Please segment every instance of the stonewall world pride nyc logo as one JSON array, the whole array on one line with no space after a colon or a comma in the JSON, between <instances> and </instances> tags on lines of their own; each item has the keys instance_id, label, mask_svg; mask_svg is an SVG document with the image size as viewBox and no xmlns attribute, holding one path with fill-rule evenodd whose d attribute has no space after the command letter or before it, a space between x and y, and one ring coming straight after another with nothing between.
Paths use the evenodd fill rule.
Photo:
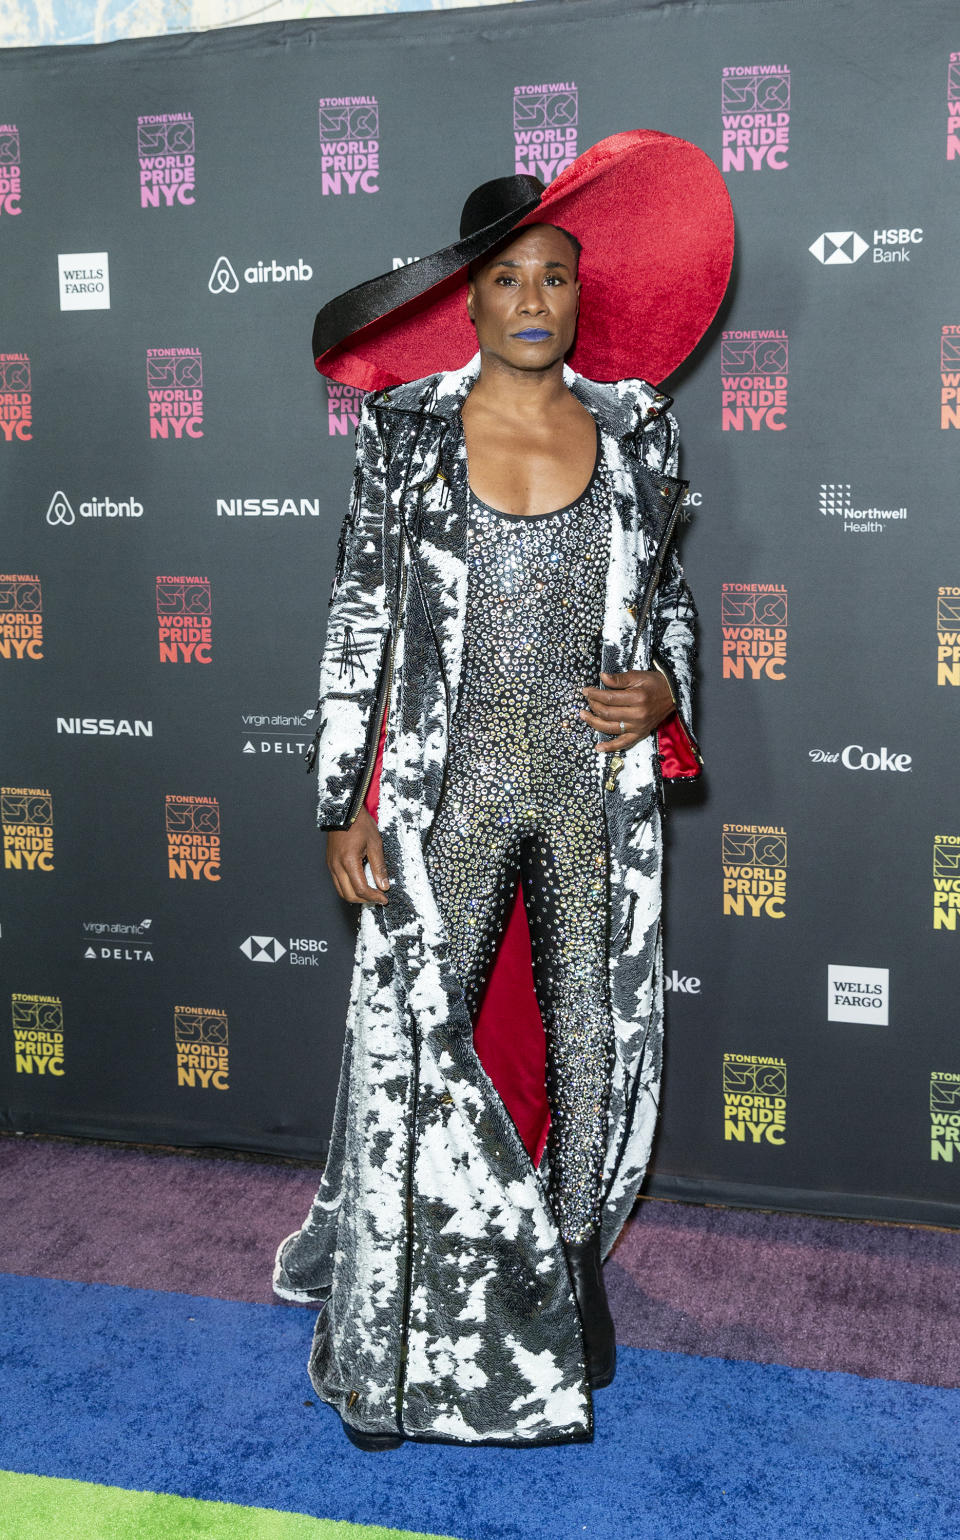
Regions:
<instances>
[{"instance_id":1,"label":"stonewall world pride nyc logo","mask_svg":"<svg viewBox=\"0 0 960 1540\"><path fill-rule=\"evenodd\" d=\"M576 158L578 127L578 88L572 81L514 87L513 120L515 151L515 174L536 176L547 185Z\"/></svg>"},{"instance_id":2,"label":"stonewall world pride nyc logo","mask_svg":"<svg viewBox=\"0 0 960 1540\"><path fill-rule=\"evenodd\" d=\"M156 581L159 653L160 662L209 664L212 660L212 599L210 579L200 576L159 576Z\"/></svg>"},{"instance_id":3,"label":"stonewall world pride nyc logo","mask_svg":"<svg viewBox=\"0 0 960 1540\"><path fill-rule=\"evenodd\" d=\"M788 597L785 585L778 583L723 583L721 593L722 679L765 678L780 681L786 676Z\"/></svg>"},{"instance_id":4,"label":"stonewall world pride nyc logo","mask_svg":"<svg viewBox=\"0 0 960 1540\"><path fill-rule=\"evenodd\" d=\"M147 350L146 361L150 432L150 439L181 439L185 436L196 438L203 437L203 381L201 352L196 348L158 348Z\"/></svg>"},{"instance_id":5,"label":"stonewall world pride nyc logo","mask_svg":"<svg viewBox=\"0 0 960 1540\"><path fill-rule=\"evenodd\" d=\"M940 346L940 429L960 428L960 324L949 324L942 327Z\"/></svg>"},{"instance_id":6,"label":"stonewall world pride nyc logo","mask_svg":"<svg viewBox=\"0 0 960 1540\"><path fill-rule=\"evenodd\" d=\"M945 1071L932 1071L930 1077L930 1159L952 1163L960 1142L960 1073Z\"/></svg>"},{"instance_id":7,"label":"stonewall world pride nyc logo","mask_svg":"<svg viewBox=\"0 0 960 1540\"><path fill-rule=\"evenodd\" d=\"M5 870L37 871L50 872L54 870L54 834L52 796L49 788L7 786L0 788L0 823L3 841L3 864Z\"/></svg>"},{"instance_id":8,"label":"stonewall world pride nyc logo","mask_svg":"<svg viewBox=\"0 0 960 1540\"><path fill-rule=\"evenodd\" d=\"M41 584L37 573L0 573L0 660L43 660L43 614Z\"/></svg>"},{"instance_id":9,"label":"stonewall world pride nyc logo","mask_svg":"<svg viewBox=\"0 0 960 1540\"><path fill-rule=\"evenodd\" d=\"M323 195L353 195L359 192L371 194L379 191L379 176L380 134L378 101L374 96L352 96L348 97L320 98L319 103L319 136L321 147L321 191Z\"/></svg>"},{"instance_id":10,"label":"stonewall world pride nyc logo","mask_svg":"<svg viewBox=\"0 0 960 1540\"><path fill-rule=\"evenodd\" d=\"M785 829L780 826L761 826L728 824L722 827L723 915L778 918L785 918L787 874L787 838Z\"/></svg>"},{"instance_id":11,"label":"stonewall world pride nyc logo","mask_svg":"<svg viewBox=\"0 0 960 1540\"><path fill-rule=\"evenodd\" d=\"M785 1143L787 1068L784 1058L771 1056L725 1053L723 1059L724 1139L755 1144L766 1143L781 1145Z\"/></svg>"},{"instance_id":12,"label":"stonewall world pride nyc logo","mask_svg":"<svg viewBox=\"0 0 960 1540\"><path fill-rule=\"evenodd\" d=\"M0 218L4 215L16 216L21 213L21 166L19 133L15 124L0 124Z\"/></svg>"},{"instance_id":13,"label":"stonewall world pride nyc logo","mask_svg":"<svg viewBox=\"0 0 960 1540\"><path fill-rule=\"evenodd\" d=\"M940 834L934 836L933 855L933 929L956 932L960 902L960 835Z\"/></svg>"},{"instance_id":14,"label":"stonewall world pride nyc logo","mask_svg":"<svg viewBox=\"0 0 960 1540\"><path fill-rule=\"evenodd\" d=\"M226 1012L208 1007L176 1006L174 1010L174 1022L177 1080L178 1086L204 1089L229 1090L229 1064L228 1019Z\"/></svg>"},{"instance_id":15,"label":"stonewall world pride nyc logo","mask_svg":"<svg viewBox=\"0 0 960 1540\"><path fill-rule=\"evenodd\" d=\"M221 846L220 808L218 800L208 795L167 795L165 802L165 829L167 846L168 876L172 879L220 881Z\"/></svg>"},{"instance_id":16,"label":"stonewall world pride nyc logo","mask_svg":"<svg viewBox=\"0 0 960 1540\"><path fill-rule=\"evenodd\" d=\"M788 335L782 330L731 330L722 333L720 360L722 387L722 431L736 431L769 429L780 432L786 428L788 373Z\"/></svg>"},{"instance_id":17,"label":"stonewall world pride nyc logo","mask_svg":"<svg viewBox=\"0 0 960 1540\"><path fill-rule=\"evenodd\" d=\"M30 359L25 353L0 353L0 430L3 442L32 440L32 399Z\"/></svg>"},{"instance_id":18,"label":"stonewall world pride nyc logo","mask_svg":"<svg viewBox=\"0 0 960 1540\"><path fill-rule=\"evenodd\" d=\"M141 116L137 121L137 136L141 208L170 208L176 205L192 206L195 201L195 128L192 112Z\"/></svg>"},{"instance_id":19,"label":"stonewall world pride nyc logo","mask_svg":"<svg viewBox=\"0 0 960 1540\"><path fill-rule=\"evenodd\" d=\"M960 586L940 586L937 597L937 686L960 686Z\"/></svg>"},{"instance_id":20,"label":"stonewall world pride nyc logo","mask_svg":"<svg viewBox=\"0 0 960 1540\"><path fill-rule=\"evenodd\" d=\"M15 1073L59 1077L65 1074L63 1006L61 998L53 995L18 993L12 995L12 1024L15 1058Z\"/></svg>"},{"instance_id":21,"label":"stonewall world pride nyc logo","mask_svg":"<svg viewBox=\"0 0 960 1540\"><path fill-rule=\"evenodd\" d=\"M768 169L783 170L788 164L791 87L789 67L762 65L723 68L721 85L722 139L722 168L723 172Z\"/></svg>"},{"instance_id":22,"label":"stonewall world pride nyc logo","mask_svg":"<svg viewBox=\"0 0 960 1540\"><path fill-rule=\"evenodd\" d=\"M947 161L960 160L960 52L950 53L948 64L947 99L947 134L946 155Z\"/></svg>"},{"instance_id":23,"label":"stonewall world pride nyc logo","mask_svg":"<svg viewBox=\"0 0 960 1540\"><path fill-rule=\"evenodd\" d=\"M328 436L348 436L357 426L363 396L363 392L355 387L328 380L326 387L328 432Z\"/></svg>"}]
</instances>

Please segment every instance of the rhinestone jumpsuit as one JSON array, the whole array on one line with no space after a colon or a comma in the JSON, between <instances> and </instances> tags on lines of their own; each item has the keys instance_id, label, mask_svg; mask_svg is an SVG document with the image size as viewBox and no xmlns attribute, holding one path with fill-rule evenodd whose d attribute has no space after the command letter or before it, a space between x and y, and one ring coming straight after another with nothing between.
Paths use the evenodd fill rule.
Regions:
<instances>
[{"instance_id":1,"label":"rhinestone jumpsuit","mask_svg":"<svg viewBox=\"0 0 960 1540\"><path fill-rule=\"evenodd\" d=\"M540 515L513 515L491 508L470 493L466 622L461 693L451 725L447 778L424 851L427 869L450 943L452 959L474 1022L520 879L531 937L534 986L546 1034L546 1091L552 1119L547 1145L550 1200L565 1241L586 1241L599 1224L613 1046L606 957L607 854L597 733L576 714L586 703L582 686L598 683L609 544L610 492L598 430L597 460L589 486L572 505Z\"/></svg>"}]
</instances>

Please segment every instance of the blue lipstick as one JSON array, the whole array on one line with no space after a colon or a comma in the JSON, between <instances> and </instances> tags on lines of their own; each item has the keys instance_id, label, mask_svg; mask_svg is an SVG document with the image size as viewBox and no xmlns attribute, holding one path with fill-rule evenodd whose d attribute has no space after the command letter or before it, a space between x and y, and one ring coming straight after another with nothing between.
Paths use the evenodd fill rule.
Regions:
<instances>
[{"instance_id":1,"label":"blue lipstick","mask_svg":"<svg viewBox=\"0 0 960 1540\"><path fill-rule=\"evenodd\" d=\"M515 334L516 339L534 342L544 340L550 337L551 333L545 330L537 328L529 328Z\"/></svg>"}]
</instances>

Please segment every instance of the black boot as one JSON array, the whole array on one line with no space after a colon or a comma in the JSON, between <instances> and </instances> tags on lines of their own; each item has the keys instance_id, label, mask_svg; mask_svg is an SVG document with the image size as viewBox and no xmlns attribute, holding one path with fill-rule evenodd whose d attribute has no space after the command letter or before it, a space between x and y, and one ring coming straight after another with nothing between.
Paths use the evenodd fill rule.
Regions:
<instances>
[{"instance_id":1,"label":"black boot","mask_svg":"<svg viewBox=\"0 0 960 1540\"><path fill-rule=\"evenodd\" d=\"M378 1452L396 1449L404 1443L405 1439L399 1434L363 1432L341 1418L345 1434L350 1442L358 1448L367 1452Z\"/></svg>"},{"instance_id":2,"label":"black boot","mask_svg":"<svg viewBox=\"0 0 960 1540\"><path fill-rule=\"evenodd\" d=\"M568 1263L580 1315L584 1344L588 1382L592 1389L604 1388L614 1379L616 1359L616 1339L602 1275L599 1232L581 1244L564 1242Z\"/></svg>"}]
</instances>

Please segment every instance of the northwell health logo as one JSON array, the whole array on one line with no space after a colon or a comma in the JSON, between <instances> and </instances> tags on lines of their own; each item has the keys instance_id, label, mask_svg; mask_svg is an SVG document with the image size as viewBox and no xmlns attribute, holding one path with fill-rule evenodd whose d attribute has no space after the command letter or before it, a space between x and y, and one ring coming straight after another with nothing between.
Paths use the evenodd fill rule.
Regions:
<instances>
[{"instance_id":1,"label":"northwell health logo","mask_svg":"<svg viewBox=\"0 0 960 1540\"><path fill-rule=\"evenodd\" d=\"M842 519L844 532L866 534L882 533L887 522L906 520L908 513L907 506L888 508L855 506L850 483L820 483L819 512L825 517Z\"/></svg>"}]
</instances>

